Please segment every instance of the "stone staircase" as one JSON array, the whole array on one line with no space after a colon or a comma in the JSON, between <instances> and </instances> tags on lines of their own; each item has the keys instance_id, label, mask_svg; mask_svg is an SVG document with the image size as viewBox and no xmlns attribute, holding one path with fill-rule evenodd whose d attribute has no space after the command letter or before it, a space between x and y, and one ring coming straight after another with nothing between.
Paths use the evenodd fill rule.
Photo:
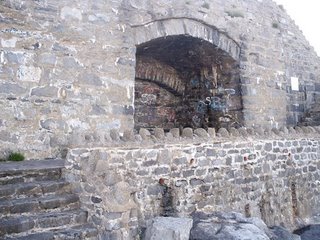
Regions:
<instances>
[{"instance_id":1,"label":"stone staircase","mask_svg":"<svg viewBox=\"0 0 320 240\"><path fill-rule=\"evenodd\" d=\"M63 178L64 160L50 159L40 161L29 161L13 163L0 163L0 239L9 240L49 240L53 239L57 240L74 239L97 239L97 230L91 225L87 223L87 219L88 213L80 208L79 196L73 193L71 184Z\"/></svg>"}]
</instances>

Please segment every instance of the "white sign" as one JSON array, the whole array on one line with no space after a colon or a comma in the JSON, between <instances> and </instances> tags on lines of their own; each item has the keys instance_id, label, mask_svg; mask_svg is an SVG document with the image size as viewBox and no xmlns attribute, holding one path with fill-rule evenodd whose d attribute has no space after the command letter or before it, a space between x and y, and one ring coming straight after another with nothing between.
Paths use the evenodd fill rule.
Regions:
<instances>
[{"instance_id":1,"label":"white sign","mask_svg":"<svg viewBox=\"0 0 320 240\"><path fill-rule=\"evenodd\" d=\"M296 77L291 77L291 85L292 91L299 91L299 79Z\"/></svg>"}]
</instances>

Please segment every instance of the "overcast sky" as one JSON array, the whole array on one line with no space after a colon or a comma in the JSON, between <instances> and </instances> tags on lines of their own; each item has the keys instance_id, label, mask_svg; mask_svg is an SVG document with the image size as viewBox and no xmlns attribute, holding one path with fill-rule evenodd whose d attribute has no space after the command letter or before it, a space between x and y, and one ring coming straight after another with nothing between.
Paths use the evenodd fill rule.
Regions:
<instances>
[{"instance_id":1,"label":"overcast sky","mask_svg":"<svg viewBox=\"0 0 320 240\"><path fill-rule=\"evenodd\" d=\"M310 43L315 49L319 57L320 55L320 1L318 0L273 0L277 3L283 5L287 12L296 23L303 32L307 39Z\"/></svg>"}]
</instances>

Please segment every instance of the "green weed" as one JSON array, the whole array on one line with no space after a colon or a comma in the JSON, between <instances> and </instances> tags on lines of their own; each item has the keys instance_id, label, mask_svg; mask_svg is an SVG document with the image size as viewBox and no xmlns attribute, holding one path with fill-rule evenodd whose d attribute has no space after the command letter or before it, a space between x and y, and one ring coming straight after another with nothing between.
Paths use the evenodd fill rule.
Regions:
<instances>
[{"instance_id":1,"label":"green weed","mask_svg":"<svg viewBox=\"0 0 320 240\"><path fill-rule=\"evenodd\" d=\"M25 160L25 158L23 154L17 152L13 152L11 153L10 153L7 159L7 161L21 161Z\"/></svg>"}]
</instances>

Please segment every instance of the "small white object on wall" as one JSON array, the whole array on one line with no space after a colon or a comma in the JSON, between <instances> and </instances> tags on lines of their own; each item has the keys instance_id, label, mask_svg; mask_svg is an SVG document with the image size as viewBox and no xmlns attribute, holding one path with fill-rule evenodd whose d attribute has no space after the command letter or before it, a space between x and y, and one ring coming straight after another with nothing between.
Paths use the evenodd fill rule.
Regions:
<instances>
[{"instance_id":1,"label":"small white object on wall","mask_svg":"<svg viewBox=\"0 0 320 240\"><path fill-rule=\"evenodd\" d=\"M299 91L299 79L296 77L291 77L291 85L292 91Z\"/></svg>"}]
</instances>

